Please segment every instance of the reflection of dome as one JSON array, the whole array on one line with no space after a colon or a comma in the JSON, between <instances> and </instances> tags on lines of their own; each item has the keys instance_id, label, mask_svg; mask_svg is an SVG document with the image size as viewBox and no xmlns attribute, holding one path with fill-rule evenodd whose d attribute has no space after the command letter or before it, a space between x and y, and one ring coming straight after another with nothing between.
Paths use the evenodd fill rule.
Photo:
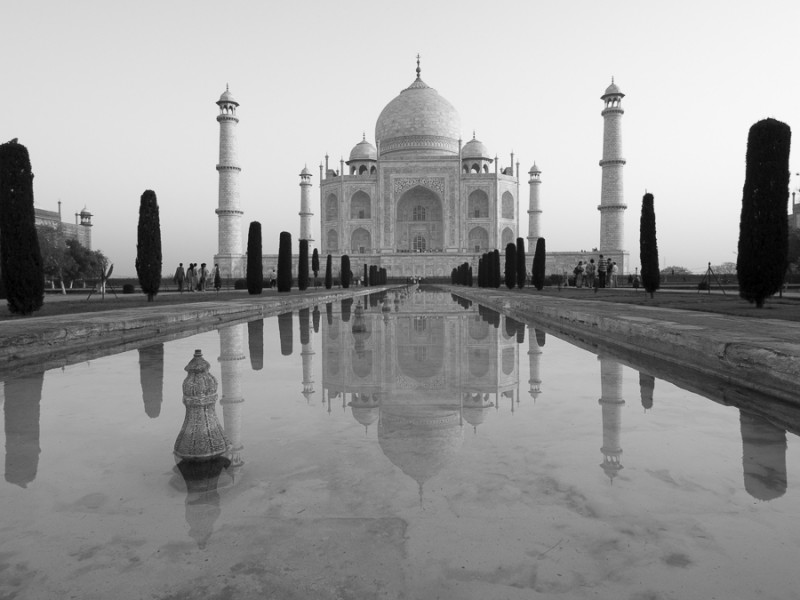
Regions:
<instances>
[{"instance_id":1,"label":"reflection of dome","mask_svg":"<svg viewBox=\"0 0 800 600\"><path fill-rule=\"evenodd\" d=\"M364 160L377 160L377 150L373 145L364 138L364 139L353 147L349 157L349 161Z\"/></svg>"},{"instance_id":2,"label":"reflection of dome","mask_svg":"<svg viewBox=\"0 0 800 600\"><path fill-rule=\"evenodd\" d=\"M421 490L423 484L442 470L459 452L463 442L463 431L460 425L460 416L457 408L444 408L418 405L401 407L393 406L382 410L378 426L378 439L382 450L388 459L419 484Z\"/></svg>"},{"instance_id":3,"label":"reflection of dome","mask_svg":"<svg viewBox=\"0 0 800 600\"><path fill-rule=\"evenodd\" d=\"M472 394L464 394L462 414L464 418L473 428L476 433L477 426L483 423L490 408L495 404L489 400L489 395L480 393Z\"/></svg>"},{"instance_id":4,"label":"reflection of dome","mask_svg":"<svg viewBox=\"0 0 800 600\"><path fill-rule=\"evenodd\" d=\"M416 80L388 104L382 111L377 120L375 138L380 148L381 155L396 152L411 151L417 153L456 155L458 151L458 140L460 136L460 118L455 108L434 89L430 87L421 80L418 66Z\"/></svg>"}]
</instances>

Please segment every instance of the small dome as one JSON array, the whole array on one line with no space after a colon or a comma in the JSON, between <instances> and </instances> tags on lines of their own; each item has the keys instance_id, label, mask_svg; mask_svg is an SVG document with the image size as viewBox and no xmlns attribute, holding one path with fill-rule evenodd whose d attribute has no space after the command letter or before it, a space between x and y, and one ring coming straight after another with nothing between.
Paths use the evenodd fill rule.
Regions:
<instances>
[{"instance_id":1,"label":"small dome","mask_svg":"<svg viewBox=\"0 0 800 600\"><path fill-rule=\"evenodd\" d=\"M475 139L475 134L473 134L473 139L465 144L462 149L462 159L471 159L475 158L491 160L489 152L485 145L481 142Z\"/></svg>"},{"instance_id":2,"label":"small dome","mask_svg":"<svg viewBox=\"0 0 800 600\"><path fill-rule=\"evenodd\" d=\"M606 88L605 92L601 98L602 99L608 96L613 95L624 96L624 93L620 89L614 82L612 77L612 83Z\"/></svg>"},{"instance_id":3,"label":"small dome","mask_svg":"<svg viewBox=\"0 0 800 600\"><path fill-rule=\"evenodd\" d=\"M220 97L217 103L218 104L224 103L233 104L237 106L240 104L235 100L233 96L230 92L228 87L226 84L226 89Z\"/></svg>"},{"instance_id":4,"label":"small dome","mask_svg":"<svg viewBox=\"0 0 800 600\"><path fill-rule=\"evenodd\" d=\"M349 161L364 160L377 160L377 149L369 142L364 137L361 142L355 145L351 151L349 158Z\"/></svg>"},{"instance_id":5,"label":"small dome","mask_svg":"<svg viewBox=\"0 0 800 600\"><path fill-rule=\"evenodd\" d=\"M541 171L538 167L536 163L534 162L533 166L530 168L529 173L530 174L541 173Z\"/></svg>"},{"instance_id":6,"label":"small dome","mask_svg":"<svg viewBox=\"0 0 800 600\"><path fill-rule=\"evenodd\" d=\"M92 213L89 212L86 206L84 206L80 213L81 216L93 216Z\"/></svg>"},{"instance_id":7,"label":"small dome","mask_svg":"<svg viewBox=\"0 0 800 600\"><path fill-rule=\"evenodd\" d=\"M310 171L308 169L305 165L300 174L300 176L310 176L312 175Z\"/></svg>"}]
</instances>

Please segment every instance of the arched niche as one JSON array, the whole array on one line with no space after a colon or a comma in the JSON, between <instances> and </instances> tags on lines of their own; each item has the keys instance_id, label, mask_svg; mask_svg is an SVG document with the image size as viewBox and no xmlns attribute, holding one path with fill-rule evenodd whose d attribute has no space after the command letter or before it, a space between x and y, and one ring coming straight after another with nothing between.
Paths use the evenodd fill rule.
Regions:
<instances>
[{"instance_id":1,"label":"arched niche","mask_svg":"<svg viewBox=\"0 0 800 600\"><path fill-rule=\"evenodd\" d=\"M327 232L326 236L327 248L328 253L333 253L338 252L338 232L334 229L332 229Z\"/></svg>"},{"instance_id":2,"label":"arched niche","mask_svg":"<svg viewBox=\"0 0 800 600\"><path fill-rule=\"evenodd\" d=\"M514 196L509 192L507 191L503 193L501 201L501 217L504 219L514 219Z\"/></svg>"},{"instance_id":3,"label":"arched niche","mask_svg":"<svg viewBox=\"0 0 800 600\"><path fill-rule=\"evenodd\" d=\"M477 315L468 323L468 329L470 338L474 340L483 340L489 335L489 324Z\"/></svg>"},{"instance_id":4,"label":"arched niche","mask_svg":"<svg viewBox=\"0 0 800 600\"><path fill-rule=\"evenodd\" d=\"M489 350L485 348L470 348L468 351L468 367L470 375L476 378L481 378L486 376L489 372L490 358Z\"/></svg>"},{"instance_id":5,"label":"arched niche","mask_svg":"<svg viewBox=\"0 0 800 600\"><path fill-rule=\"evenodd\" d=\"M443 210L441 199L435 192L423 186L416 186L406 191L400 198L397 204L397 227L395 228L396 244L400 251L414 251L420 249L428 251L440 251L444 246L444 233Z\"/></svg>"},{"instance_id":6,"label":"arched niche","mask_svg":"<svg viewBox=\"0 0 800 600\"><path fill-rule=\"evenodd\" d=\"M486 252L489 248L489 235L487 230L480 226L470 229L468 236L468 251L473 252Z\"/></svg>"},{"instance_id":7,"label":"arched niche","mask_svg":"<svg viewBox=\"0 0 800 600\"><path fill-rule=\"evenodd\" d=\"M351 354L351 363L354 374L361 379L369 377L372 372L373 353L372 350L367 350L360 352L353 350Z\"/></svg>"},{"instance_id":8,"label":"arched niche","mask_svg":"<svg viewBox=\"0 0 800 600\"><path fill-rule=\"evenodd\" d=\"M502 369L503 373L507 375L511 375L515 371L516 363L516 356L514 347L507 347L503 349L502 356Z\"/></svg>"},{"instance_id":9,"label":"arched niche","mask_svg":"<svg viewBox=\"0 0 800 600\"><path fill-rule=\"evenodd\" d=\"M404 319L397 324L398 340L397 344L398 360L398 367L405 376L415 379L425 379L435 376L442 371L445 359L444 344L444 321L423 316Z\"/></svg>"},{"instance_id":10,"label":"arched niche","mask_svg":"<svg viewBox=\"0 0 800 600\"><path fill-rule=\"evenodd\" d=\"M503 229L501 239L502 243L501 248L505 248L509 242L510 243L515 242L514 235L513 231L507 227Z\"/></svg>"},{"instance_id":11,"label":"arched niche","mask_svg":"<svg viewBox=\"0 0 800 600\"><path fill-rule=\"evenodd\" d=\"M468 197L468 218L488 218L489 214L489 198L485 191L481 190L473 190Z\"/></svg>"},{"instance_id":12,"label":"arched niche","mask_svg":"<svg viewBox=\"0 0 800 600\"><path fill-rule=\"evenodd\" d=\"M359 189L352 197L350 203L350 219L371 219L371 201L369 195L365 192Z\"/></svg>"},{"instance_id":13,"label":"arched niche","mask_svg":"<svg viewBox=\"0 0 800 600\"><path fill-rule=\"evenodd\" d=\"M326 201L326 220L330 221L338 219L338 202L337 198L335 194L332 193L327 196Z\"/></svg>"},{"instance_id":14,"label":"arched niche","mask_svg":"<svg viewBox=\"0 0 800 600\"><path fill-rule=\"evenodd\" d=\"M351 252L355 254L362 254L371 252L371 234L367 229L360 227L352 232L351 237Z\"/></svg>"}]
</instances>

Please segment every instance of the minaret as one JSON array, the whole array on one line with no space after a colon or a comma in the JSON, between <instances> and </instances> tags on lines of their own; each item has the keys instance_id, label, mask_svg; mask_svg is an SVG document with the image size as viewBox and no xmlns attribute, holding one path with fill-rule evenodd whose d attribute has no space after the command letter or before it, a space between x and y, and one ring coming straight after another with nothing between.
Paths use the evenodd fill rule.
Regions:
<instances>
[{"instance_id":1,"label":"minaret","mask_svg":"<svg viewBox=\"0 0 800 600\"><path fill-rule=\"evenodd\" d=\"M301 199L300 200L301 206L299 214L300 218L300 240L304 239L308 241L309 251L311 251L313 245L312 222L313 213L311 211L311 201L310 197L311 191L311 180L312 174L305 166L300 174Z\"/></svg>"},{"instance_id":2,"label":"minaret","mask_svg":"<svg viewBox=\"0 0 800 600\"><path fill-rule=\"evenodd\" d=\"M540 194L541 178L540 180L541 171L534 162L529 172L530 177L529 182L530 189L528 214L529 216L529 230L527 240L529 250L532 254L535 249L539 237L541 237L541 216L542 212L540 204Z\"/></svg>"},{"instance_id":3,"label":"minaret","mask_svg":"<svg viewBox=\"0 0 800 600\"><path fill-rule=\"evenodd\" d=\"M626 404L622 396L622 365L615 360L599 356L601 371L601 397L599 401L602 411L603 444L601 448L604 458L601 468L605 471L611 481L623 467L619 461L623 451L620 444L621 422L621 409Z\"/></svg>"},{"instance_id":4,"label":"minaret","mask_svg":"<svg viewBox=\"0 0 800 600\"><path fill-rule=\"evenodd\" d=\"M238 105L226 85L226 90L217 102L220 110L217 120L220 124L219 162L216 167L219 175L218 207L215 212L218 216L218 253L213 259L219 265L221 277L234 277L243 275L242 227L241 223L243 214L240 205L238 182L241 169L238 164L236 137L236 126L239 120L235 113Z\"/></svg>"},{"instance_id":5,"label":"minaret","mask_svg":"<svg viewBox=\"0 0 800 600\"><path fill-rule=\"evenodd\" d=\"M612 77L612 82L601 98L605 103L605 108L601 113L604 119L603 150L603 157L599 164L602 168L601 201L598 207L601 217L601 224L599 252L607 254L624 251L624 212L627 207L624 202L623 169L626 162L622 154L622 143L621 122L624 111L621 105L621 101L624 95L614 82Z\"/></svg>"}]
</instances>

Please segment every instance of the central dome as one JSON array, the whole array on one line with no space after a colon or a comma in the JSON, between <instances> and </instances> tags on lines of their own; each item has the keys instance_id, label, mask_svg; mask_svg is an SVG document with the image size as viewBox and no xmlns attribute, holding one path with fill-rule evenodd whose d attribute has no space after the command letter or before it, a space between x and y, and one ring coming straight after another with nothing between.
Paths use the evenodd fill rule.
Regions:
<instances>
[{"instance_id":1,"label":"central dome","mask_svg":"<svg viewBox=\"0 0 800 600\"><path fill-rule=\"evenodd\" d=\"M375 137L381 157L390 154L394 157L429 155L457 155L460 132L460 118L455 108L434 89L430 87L421 80L418 66L416 80L405 89L384 108L377 120Z\"/></svg>"}]
</instances>

